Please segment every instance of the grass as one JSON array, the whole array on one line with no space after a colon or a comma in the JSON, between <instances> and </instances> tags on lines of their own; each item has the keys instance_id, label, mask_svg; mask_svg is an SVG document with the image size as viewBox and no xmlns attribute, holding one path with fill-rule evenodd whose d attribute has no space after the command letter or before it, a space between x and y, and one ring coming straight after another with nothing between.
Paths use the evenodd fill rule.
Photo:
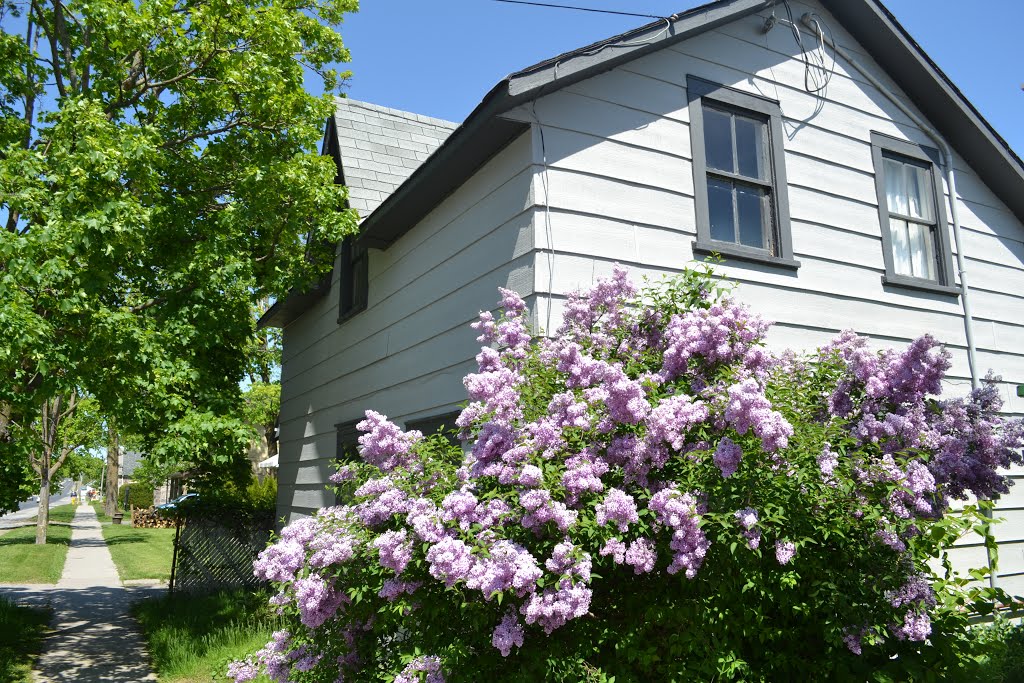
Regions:
<instances>
[{"instance_id":1,"label":"grass","mask_svg":"<svg viewBox=\"0 0 1024 683\"><path fill-rule=\"evenodd\" d=\"M221 679L229 662L246 656L266 644L274 630L280 627L275 616L271 613L265 594L235 591L218 593L207 596L164 596L138 602L132 608L134 615L141 625L155 669L161 683L188 683Z\"/></svg>"},{"instance_id":2,"label":"grass","mask_svg":"<svg viewBox=\"0 0 1024 683\"><path fill-rule=\"evenodd\" d=\"M111 517L106 515L104 511L104 503L100 502L92 502L91 505L96 513L98 519L101 524L107 524L112 522Z\"/></svg>"},{"instance_id":3,"label":"grass","mask_svg":"<svg viewBox=\"0 0 1024 683\"><path fill-rule=\"evenodd\" d=\"M34 525L11 530L0 536L0 583L32 584L47 583L56 583L61 576L70 543L71 531L70 526L51 524L48 528L47 543L43 545L35 545L35 537L36 529Z\"/></svg>"},{"instance_id":4,"label":"grass","mask_svg":"<svg viewBox=\"0 0 1024 683\"><path fill-rule=\"evenodd\" d=\"M169 580L173 553L174 529L151 529L109 524L102 527L102 532L115 565L122 581L144 579Z\"/></svg>"},{"instance_id":5,"label":"grass","mask_svg":"<svg viewBox=\"0 0 1024 683\"><path fill-rule=\"evenodd\" d=\"M71 523L75 514L77 507L70 504L51 507L49 511L49 520L51 524L56 523L67 524Z\"/></svg>"},{"instance_id":6,"label":"grass","mask_svg":"<svg viewBox=\"0 0 1024 683\"><path fill-rule=\"evenodd\" d=\"M0 681L17 683L31 681L31 667L40 650L42 638L47 628L50 616L49 612L42 609L19 606L0 596Z\"/></svg>"}]
</instances>

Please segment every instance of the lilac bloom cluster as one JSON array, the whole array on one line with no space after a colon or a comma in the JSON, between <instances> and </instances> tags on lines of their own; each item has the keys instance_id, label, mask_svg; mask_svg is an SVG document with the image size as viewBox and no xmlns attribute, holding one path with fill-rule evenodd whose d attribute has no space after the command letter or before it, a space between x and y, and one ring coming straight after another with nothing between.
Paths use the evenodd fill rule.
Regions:
<instances>
[{"instance_id":1,"label":"lilac bloom cluster","mask_svg":"<svg viewBox=\"0 0 1024 683\"><path fill-rule=\"evenodd\" d=\"M753 550L759 547L761 539L761 531L757 528L759 516L757 510L748 507L734 513L735 518L743 530L742 534L746 541L747 547Z\"/></svg>"},{"instance_id":2,"label":"lilac bloom cluster","mask_svg":"<svg viewBox=\"0 0 1024 683\"><path fill-rule=\"evenodd\" d=\"M702 507L692 493L681 493L672 485L660 490L651 497L648 507L655 515L658 522L672 532L670 547L674 553L672 561L667 570L672 575L684 569L686 577L691 579L695 577L702 564L710 546L710 542L700 526L700 518Z\"/></svg>"},{"instance_id":3,"label":"lilac bloom cluster","mask_svg":"<svg viewBox=\"0 0 1024 683\"><path fill-rule=\"evenodd\" d=\"M761 370L767 364L768 358L759 345L771 324L731 301L716 303L706 309L698 309L675 315L669 320L664 333L664 361L660 374L666 381L713 364L724 364L739 363L751 370ZM692 367L696 360L698 368Z\"/></svg>"},{"instance_id":4,"label":"lilac bloom cluster","mask_svg":"<svg viewBox=\"0 0 1024 683\"><path fill-rule=\"evenodd\" d=\"M412 660L394 679L394 683L445 683L445 678L441 669L441 660L435 656L422 656Z\"/></svg>"},{"instance_id":5,"label":"lilac bloom cluster","mask_svg":"<svg viewBox=\"0 0 1024 683\"><path fill-rule=\"evenodd\" d=\"M765 396L763 389L756 379L748 378L728 388L728 401L724 417L736 430L739 434L745 434L750 429L761 439L763 449L769 453L788 447L788 438L793 434L793 427L779 412L772 409L771 404Z\"/></svg>"},{"instance_id":6,"label":"lilac bloom cluster","mask_svg":"<svg viewBox=\"0 0 1024 683\"><path fill-rule=\"evenodd\" d=\"M342 668L358 666L358 630L374 628L347 603L346 582L369 570L375 596L395 613L418 615L424 602L448 594L493 609L492 646L505 658L541 631L547 634L591 613L595 562L625 576L684 573L691 580L703 569L713 542L739 538L751 550L759 549L763 533L775 538L775 560L780 567L796 562L797 547L759 517L765 501L747 473L788 480L800 461L788 451L795 427L771 403L779 375L803 374L813 363L785 356L775 361L762 351L768 323L730 300L712 300L707 292L687 310L666 313L639 300L624 270L620 269L589 293L571 296L558 335L534 342L526 327L526 304L514 291L501 289L500 316L483 311L474 326L484 346L477 356L478 370L463 380L470 400L456 422L472 445L460 465L432 462L420 432L405 432L373 410L360 424L362 464L342 467L331 481L357 483L351 503L291 524L254 564L256 575L279 585L274 604L283 609L294 604L299 624L311 633L344 632L341 652L327 661L285 632L251 660L235 663L232 674L242 681L258 666L280 682L336 658ZM872 352L862 338L846 333L820 354L841 364L842 378L814 419L845 430L865 448L842 462L826 442L810 466L828 487L809 487L828 504L848 482L853 488L848 517L863 521L864 533L904 554L911 522L941 517L947 495L1000 492L1006 485L997 468L1021 460L1024 429L993 418L999 396L988 386L966 398L928 404L925 399L938 393L949 355L927 336L902 352ZM896 638L920 642L930 633L931 588L915 580L886 596L901 620L890 628ZM438 657L416 657L394 680L442 681L442 651ZM845 632L849 650L860 653L864 632ZM875 490L885 490L878 515L864 517L863 510L879 502ZM914 456L916 448L936 454L930 460ZM722 511L723 491L733 500Z\"/></svg>"}]
</instances>

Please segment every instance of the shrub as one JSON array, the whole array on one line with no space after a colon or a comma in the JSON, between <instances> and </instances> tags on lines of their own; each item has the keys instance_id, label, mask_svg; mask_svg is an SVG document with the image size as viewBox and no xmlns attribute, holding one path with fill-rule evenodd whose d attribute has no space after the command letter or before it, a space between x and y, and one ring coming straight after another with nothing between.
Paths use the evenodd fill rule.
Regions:
<instances>
[{"instance_id":1,"label":"shrub","mask_svg":"<svg viewBox=\"0 0 1024 683\"><path fill-rule=\"evenodd\" d=\"M363 463L342 467L332 478L345 504L291 524L257 561L256 574L278 587L274 600L288 626L254 657L231 665L235 680L249 680L262 668L277 680L513 681L752 680L934 680L962 668L972 645L967 614L1006 596L953 575L942 549L985 522L976 505L951 514L948 499L997 495L1009 485L996 469L1021 460L1022 424L1000 420L998 393L989 385L960 399L937 399L950 356L933 338L923 336L903 351L874 352L852 332L808 356L768 354L762 344L769 324L741 306L705 271L689 271L661 288L637 293L622 271L568 302L564 323L553 338L534 340L524 327L525 305L515 293L502 289L502 318L481 312L479 371L464 378L470 400L457 421L472 446L467 456L441 436L402 431L380 414L368 410L359 442ZM936 557L946 564L939 574L927 562Z\"/></svg>"},{"instance_id":2,"label":"shrub","mask_svg":"<svg viewBox=\"0 0 1024 683\"><path fill-rule=\"evenodd\" d=\"M127 493L123 494L129 507L133 506L136 508L147 509L153 507L154 503L154 496L153 489L144 484L138 483L134 483L127 486Z\"/></svg>"}]
</instances>

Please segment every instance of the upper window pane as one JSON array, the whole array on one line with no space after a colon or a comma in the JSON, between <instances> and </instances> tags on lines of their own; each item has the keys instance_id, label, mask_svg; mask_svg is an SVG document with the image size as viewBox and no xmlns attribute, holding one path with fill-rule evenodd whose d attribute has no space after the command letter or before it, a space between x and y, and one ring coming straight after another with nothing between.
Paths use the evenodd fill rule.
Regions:
<instances>
[{"instance_id":1,"label":"upper window pane","mask_svg":"<svg viewBox=\"0 0 1024 683\"><path fill-rule=\"evenodd\" d=\"M892 213L897 213L931 222L934 218L933 194L929 180L929 172L920 166L886 157L884 161L888 210Z\"/></svg>"},{"instance_id":2,"label":"upper window pane","mask_svg":"<svg viewBox=\"0 0 1024 683\"><path fill-rule=\"evenodd\" d=\"M736 137L736 149L738 164L738 174L745 176L760 179L765 179L764 164L765 136L764 132L765 126L763 122L738 116L734 116Z\"/></svg>"},{"instance_id":3,"label":"upper window pane","mask_svg":"<svg viewBox=\"0 0 1024 683\"><path fill-rule=\"evenodd\" d=\"M736 171L733 155L732 122L729 114L714 109L706 108L704 112L704 139L708 167L732 173Z\"/></svg>"}]
</instances>

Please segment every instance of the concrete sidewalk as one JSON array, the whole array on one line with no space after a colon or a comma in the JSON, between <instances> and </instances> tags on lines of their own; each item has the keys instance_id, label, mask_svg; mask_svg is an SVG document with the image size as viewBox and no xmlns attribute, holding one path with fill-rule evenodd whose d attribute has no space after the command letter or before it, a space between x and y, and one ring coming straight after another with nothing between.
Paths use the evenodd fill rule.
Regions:
<instances>
[{"instance_id":1,"label":"concrete sidewalk","mask_svg":"<svg viewBox=\"0 0 1024 683\"><path fill-rule=\"evenodd\" d=\"M123 587L101 531L95 511L88 505L80 505L73 520L71 544L62 576L57 586L0 586L0 592L20 602L38 604L47 603L54 609L53 632L44 641L44 653L37 663L34 680L44 683L78 682L82 683L103 682L130 683L138 681L155 681L141 636L129 611L130 602L145 596L150 589Z\"/></svg>"}]
</instances>

